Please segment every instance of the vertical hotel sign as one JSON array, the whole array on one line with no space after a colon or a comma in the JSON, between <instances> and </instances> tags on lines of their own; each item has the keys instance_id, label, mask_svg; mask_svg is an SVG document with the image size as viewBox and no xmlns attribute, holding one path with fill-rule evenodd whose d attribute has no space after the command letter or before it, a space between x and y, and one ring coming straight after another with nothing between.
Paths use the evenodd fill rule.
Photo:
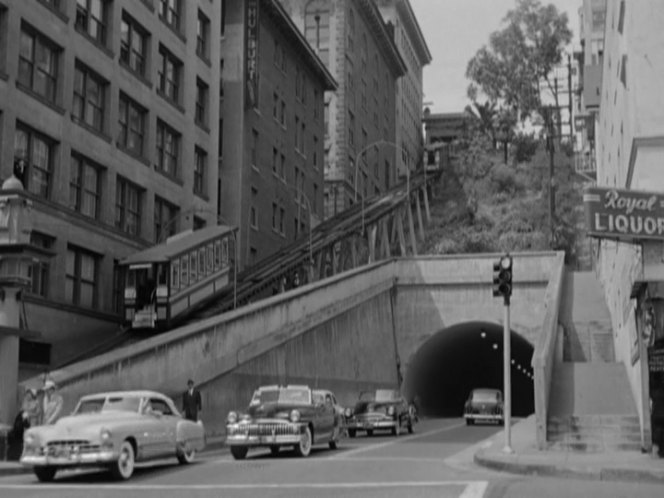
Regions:
<instances>
[{"instance_id":1,"label":"vertical hotel sign","mask_svg":"<svg viewBox=\"0 0 664 498\"><path fill-rule=\"evenodd\" d=\"M609 238L630 241L642 239L649 239L664 240L664 194L623 189L591 187L584 191L583 197L588 235L600 238Z\"/></svg>"},{"instance_id":2,"label":"vertical hotel sign","mask_svg":"<svg viewBox=\"0 0 664 498\"><path fill-rule=\"evenodd\" d=\"M259 22L259 0L245 0L246 10L246 41L245 39L246 53L245 61L246 67L245 98L247 108L252 108L257 106L258 102L258 48Z\"/></svg>"}]
</instances>

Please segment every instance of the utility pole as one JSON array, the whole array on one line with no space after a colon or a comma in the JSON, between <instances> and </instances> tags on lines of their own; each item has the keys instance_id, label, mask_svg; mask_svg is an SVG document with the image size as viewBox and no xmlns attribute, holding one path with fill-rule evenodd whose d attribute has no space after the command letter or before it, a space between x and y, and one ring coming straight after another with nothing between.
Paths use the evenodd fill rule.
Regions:
<instances>
[{"instance_id":1,"label":"utility pole","mask_svg":"<svg viewBox=\"0 0 664 498\"><path fill-rule=\"evenodd\" d=\"M550 105L549 107L548 118L548 137L547 144L549 152L549 214L550 236L550 247L553 248L554 242L554 237L555 229L554 225L555 213L555 176L554 178L555 168L554 159L555 151L554 140L555 130L553 122L553 111Z\"/></svg>"}]
</instances>

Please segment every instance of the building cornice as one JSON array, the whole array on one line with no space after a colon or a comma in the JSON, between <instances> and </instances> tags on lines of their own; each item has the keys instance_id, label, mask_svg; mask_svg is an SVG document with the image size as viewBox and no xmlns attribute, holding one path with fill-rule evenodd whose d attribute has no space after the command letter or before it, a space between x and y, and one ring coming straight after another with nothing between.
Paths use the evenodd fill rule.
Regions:
<instances>
[{"instance_id":1,"label":"building cornice","mask_svg":"<svg viewBox=\"0 0 664 498\"><path fill-rule=\"evenodd\" d=\"M420 60L421 65L426 65L432 62L432 57L418 22L410 4L409 0L396 0L397 11L403 20L405 29L408 33L409 37L413 44Z\"/></svg>"},{"instance_id":2,"label":"building cornice","mask_svg":"<svg viewBox=\"0 0 664 498\"><path fill-rule=\"evenodd\" d=\"M625 185L626 188L632 188L631 184L633 179L635 165L639 149L649 147L655 147L664 148L664 135L655 135L657 136L643 137L635 137L632 141L626 178Z\"/></svg>"},{"instance_id":3,"label":"building cornice","mask_svg":"<svg viewBox=\"0 0 664 498\"><path fill-rule=\"evenodd\" d=\"M386 57L389 65L396 77L403 76L407 73L407 67L401 56L395 43L393 35L389 31L385 22L374 0L358 0L359 7L363 15L367 21L368 26L382 51Z\"/></svg>"}]
</instances>

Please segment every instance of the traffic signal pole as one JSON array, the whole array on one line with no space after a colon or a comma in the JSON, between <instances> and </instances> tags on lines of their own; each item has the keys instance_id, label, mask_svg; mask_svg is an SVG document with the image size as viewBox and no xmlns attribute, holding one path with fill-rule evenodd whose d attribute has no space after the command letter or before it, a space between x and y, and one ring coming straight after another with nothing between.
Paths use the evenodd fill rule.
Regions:
<instances>
[{"instance_id":1,"label":"traffic signal pole","mask_svg":"<svg viewBox=\"0 0 664 498\"><path fill-rule=\"evenodd\" d=\"M505 296L504 301L504 316L503 339L503 346L504 356L503 360L504 380L504 424L505 446L502 450L506 453L513 453L511 445L511 407L512 403L511 388L511 340L510 317L510 311L509 296Z\"/></svg>"}]
</instances>

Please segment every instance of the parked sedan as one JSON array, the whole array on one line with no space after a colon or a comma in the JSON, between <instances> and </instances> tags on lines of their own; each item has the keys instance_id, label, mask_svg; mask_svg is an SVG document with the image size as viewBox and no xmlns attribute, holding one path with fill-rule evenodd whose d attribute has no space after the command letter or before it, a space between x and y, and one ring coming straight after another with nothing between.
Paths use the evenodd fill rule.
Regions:
<instances>
[{"instance_id":1,"label":"parked sedan","mask_svg":"<svg viewBox=\"0 0 664 498\"><path fill-rule=\"evenodd\" d=\"M413 406L407 403L398 390L380 389L372 392L363 392L353 409L346 409L346 425L349 437L355 437L358 430L364 430L369 437L377 430L389 430L393 435L398 436L402 429L406 429L409 433L413 433L413 427L417 420Z\"/></svg>"},{"instance_id":2,"label":"parked sedan","mask_svg":"<svg viewBox=\"0 0 664 498\"><path fill-rule=\"evenodd\" d=\"M226 441L235 459L244 459L250 448L268 447L274 456L284 447L293 447L297 455L305 457L310 454L312 445L327 444L330 449L336 449L338 441L344 432L341 418L335 412L333 397L329 391L312 390L307 386L273 386L262 386L254 392L248 408L245 412L232 411L228 414L226 427L227 435Z\"/></svg>"},{"instance_id":3,"label":"parked sedan","mask_svg":"<svg viewBox=\"0 0 664 498\"><path fill-rule=\"evenodd\" d=\"M467 425L471 425L481 421L492 421L497 422L502 425L504 422L503 403L502 392L497 389L480 388L472 390L464 406L464 415Z\"/></svg>"},{"instance_id":4,"label":"parked sedan","mask_svg":"<svg viewBox=\"0 0 664 498\"><path fill-rule=\"evenodd\" d=\"M24 466L32 466L35 474L40 481L52 481L59 469L83 467L104 467L109 469L114 477L121 480L129 479L133 474L135 463L159 458L174 457L182 464L188 464L194 460L196 452L204 448L204 425L183 418L170 398L154 391L118 391L82 396L71 416L61 418L54 425L38 426L28 429L24 435L24 449L20 461Z\"/></svg>"}]
</instances>

